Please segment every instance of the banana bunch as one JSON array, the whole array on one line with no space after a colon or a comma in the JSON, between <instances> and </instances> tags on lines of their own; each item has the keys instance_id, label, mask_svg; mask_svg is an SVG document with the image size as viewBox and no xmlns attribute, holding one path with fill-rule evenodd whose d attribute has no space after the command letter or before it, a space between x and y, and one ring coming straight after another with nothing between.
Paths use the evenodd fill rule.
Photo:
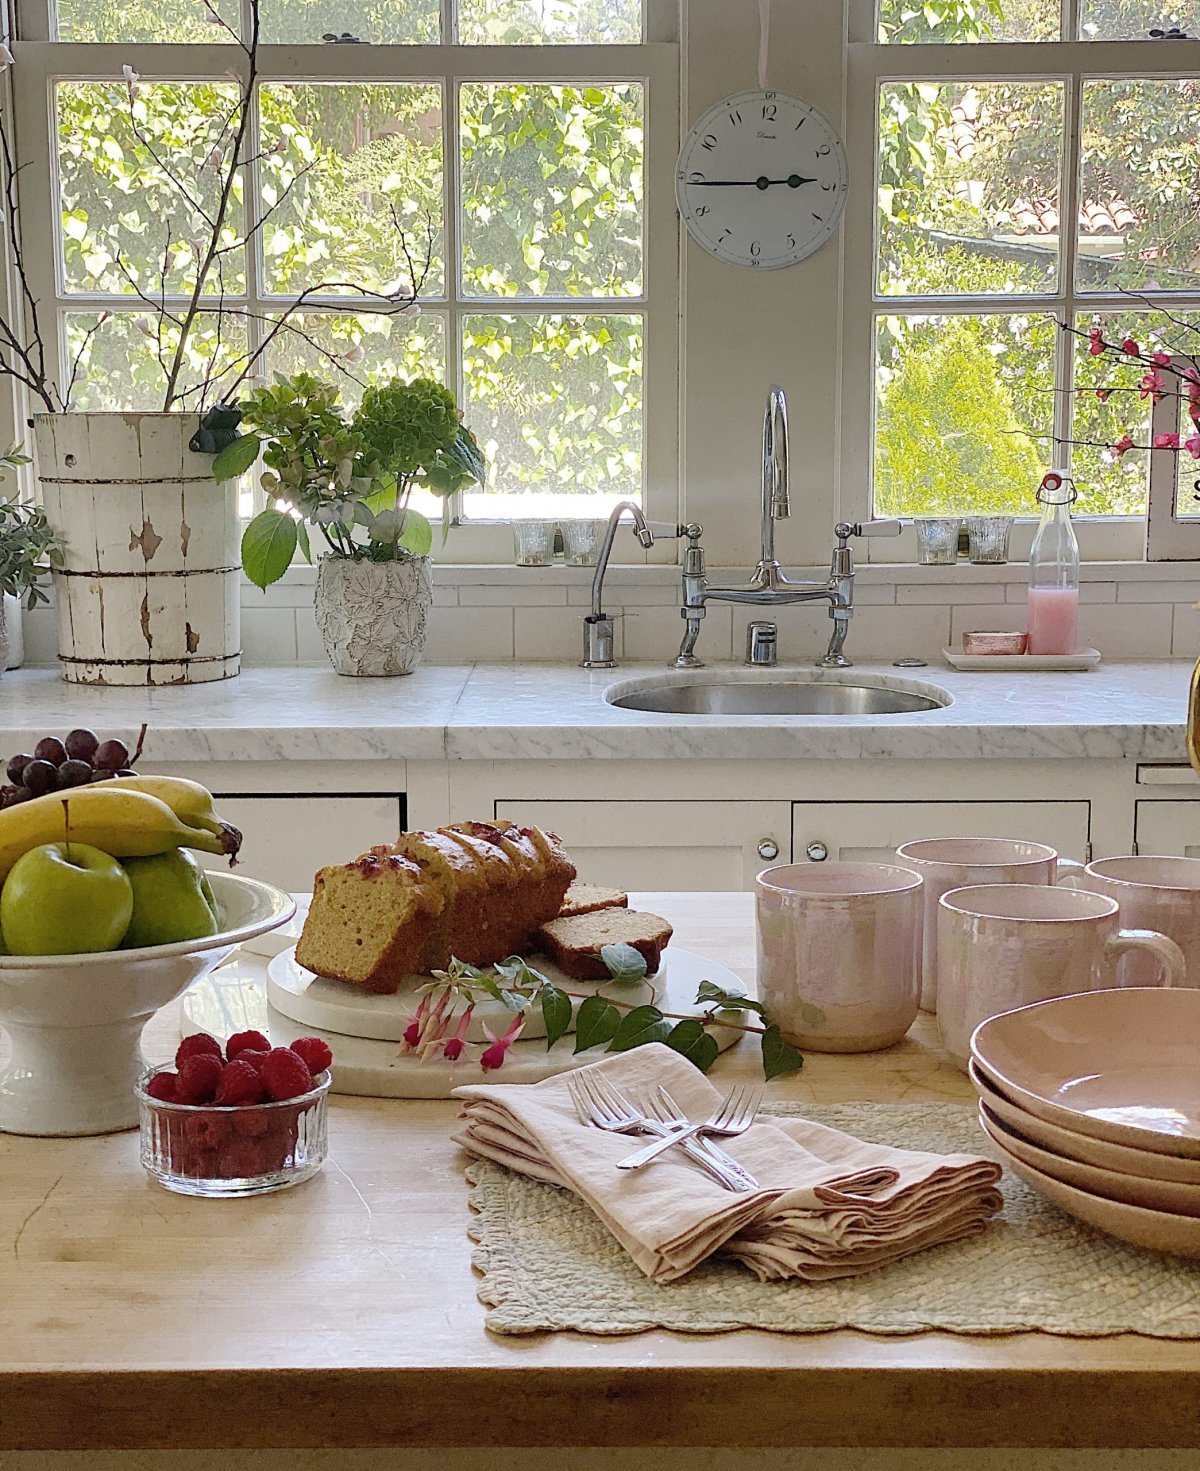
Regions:
<instances>
[{"instance_id":1,"label":"banana bunch","mask_svg":"<svg viewBox=\"0 0 1200 1471\"><path fill-rule=\"evenodd\" d=\"M63 841L69 834L70 840L91 845L116 858L147 857L184 847L227 856L234 862L241 843L241 832L215 815L211 794L196 782L161 776L123 777L41 796L0 811L0 882L20 857L34 847Z\"/></svg>"}]
</instances>

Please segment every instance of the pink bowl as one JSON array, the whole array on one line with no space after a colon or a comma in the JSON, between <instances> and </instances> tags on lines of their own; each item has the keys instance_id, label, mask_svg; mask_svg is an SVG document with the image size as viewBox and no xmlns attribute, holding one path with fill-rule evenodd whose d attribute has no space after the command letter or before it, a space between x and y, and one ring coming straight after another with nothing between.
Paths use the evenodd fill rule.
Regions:
<instances>
[{"instance_id":1,"label":"pink bowl","mask_svg":"<svg viewBox=\"0 0 1200 1471\"><path fill-rule=\"evenodd\" d=\"M1027 652L1028 635L1024 632L1016 632L975 631L963 633L962 638L963 653L970 655L1020 655Z\"/></svg>"}]
</instances>

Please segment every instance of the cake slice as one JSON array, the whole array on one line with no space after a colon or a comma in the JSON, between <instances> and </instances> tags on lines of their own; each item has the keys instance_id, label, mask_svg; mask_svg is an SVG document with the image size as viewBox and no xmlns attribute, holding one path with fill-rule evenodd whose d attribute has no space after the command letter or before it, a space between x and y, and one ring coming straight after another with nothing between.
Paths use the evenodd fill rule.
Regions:
<instances>
[{"instance_id":1,"label":"cake slice","mask_svg":"<svg viewBox=\"0 0 1200 1471\"><path fill-rule=\"evenodd\" d=\"M383 994L394 994L406 976L419 971L427 934L445 906L444 896L416 862L386 851L372 851L348 864L322 868L315 877L313 899L295 954L297 963L312 972Z\"/></svg>"},{"instance_id":2,"label":"cake slice","mask_svg":"<svg viewBox=\"0 0 1200 1471\"><path fill-rule=\"evenodd\" d=\"M669 922L654 914L616 907L609 908L553 920L543 925L537 934L537 942L545 954L568 976L578 980L604 980L609 978L609 972L600 956L605 945L629 944L645 958L649 974L654 974L660 966L662 953L673 932Z\"/></svg>"},{"instance_id":3,"label":"cake slice","mask_svg":"<svg viewBox=\"0 0 1200 1471\"><path fill-rule=\"evenodd\" d=\"M558 917L565 918L613 908L628 908L628 894L618 889L586 884L573 883L566 893Z\"/></svg>"}]
</instances>

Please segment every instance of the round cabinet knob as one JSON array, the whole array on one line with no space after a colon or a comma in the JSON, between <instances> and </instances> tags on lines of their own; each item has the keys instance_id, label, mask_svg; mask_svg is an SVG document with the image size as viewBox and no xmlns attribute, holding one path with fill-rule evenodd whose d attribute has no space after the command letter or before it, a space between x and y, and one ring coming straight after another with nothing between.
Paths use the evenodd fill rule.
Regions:
<instances>
[{"instance_id":1,"label":"round cabinet knob","mask_svg":"<svg viewBox=\"0 0 1200 1471\"><path fill-rule=\"evenodd\" d=\"M829 855L827 845L819 841L815 841L808 844L805 850L807 858L813 862L822 862L826 861Z\"/></svg>"},{"instance_id":2,"label":"round cabinet knob","mask_svg":"<svg viewBox=\"0 0 1200 1471\"><path fill-rule=\"evenodd\" d=\"M767 861L772 861L779 856L779 846L772 838L765 838L758 843L757 852L760 858Z\"/></svg>"}]
</instances>

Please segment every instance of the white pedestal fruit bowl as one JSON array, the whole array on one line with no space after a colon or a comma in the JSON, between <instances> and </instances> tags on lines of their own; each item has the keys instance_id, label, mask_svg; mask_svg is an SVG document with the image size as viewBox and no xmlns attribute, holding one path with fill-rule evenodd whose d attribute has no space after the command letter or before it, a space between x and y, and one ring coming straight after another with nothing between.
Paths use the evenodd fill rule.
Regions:
<instances>
[{"instance_id":1,"label":"white pedestal fruit bowl","mask_svg":"<svg viewBox=\"0 0 1200 1471\"><path fill-rule=\"evenodd\" d=\"M292 897L270 885L236 875L210 871L209 877L224 928L212 937L151 947L65 956L0 956L0 1026L7 1033L11 1051L6 1060L0 1038L0 1131L33 1136L85 1136L136 1127L139 1113L133 1087L144 1066L139 1043L144 1024L158 1010L180 996L190 985L222 964L238 944L287 922L296 908Z\"/></svg>"}]
</instances>

